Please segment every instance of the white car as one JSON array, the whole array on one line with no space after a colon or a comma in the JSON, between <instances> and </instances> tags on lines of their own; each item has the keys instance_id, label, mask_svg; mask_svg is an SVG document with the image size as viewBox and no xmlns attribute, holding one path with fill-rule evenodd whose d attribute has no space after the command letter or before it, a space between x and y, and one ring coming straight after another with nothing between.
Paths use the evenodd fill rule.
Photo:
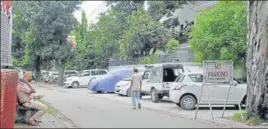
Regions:
<instances>
[{"instance_id":1,"label":"white car","mask_svg":"<svg viewBox=\"0 0 268 129\"><path fill-rule=\"evenodd\" d=\"M203 74L202 72L195 72L193 73L181 73L175 81L175 82L171 83L170 91L169 96L170 100L180 107L185 110L190 110L194 109L200 96L201 88L202 88ZM201 100L199 104L202 105L208 105L208 96L209 94L209 98L212 105L224 105L229 88L230 84L210 84L212 85L205 86L202 95ZM238 106L238 104L245 104L246 98L246 91L247 87L246 84L240 84L239 82L235 81L234 81L233 85L232 85L228 100L227 105L234 105Z\"/></svg>"},{"instance_id":2,"label":"white car","mask_svg":"<svg viewBox=\"0 0 268 129\"><path fill-rule=\"evenodd\" d=\"M131 95L130 90L131 78L129 77L127 78L126 78L123 80L117 83L115 87L115 93L119 95L131 96L129 95ZM138 73L142 75L142 80L143 78L142 84L145 85L145 84L148 79L149 70L147 70L143 72Z\"/></svg>"},{"instance_id":3,"label":"white car","mask_svg":"<svg viewBox=\"0 0 268 129\"><path fill-rule=\"evenodd\" d=\"M195 71L203 68L202 64L198 63L164 63L162 64L158 64L153 66L150 70L148 80L142 89L142 95L150 95L151 97L152 102L156 103L165 96L169 97L170 84L171 84L175 81L179 74L180 73L186 72L189 71Z\"/></svg>"},{"instance_id":4,"label":"white car","mask_svg":"<svg viewBox=\"0 0 268 129\"><path fill-rule=\"evenodd\" d=\"M90 70L84 71L78 74L78 76L74 76L66 78L65 83L64 81L64 85L66 88L75 87L84 87L88 86L88 83L90 79L99 77L108 73L108 71L104 69L92 69Z\"/></svg>"}]
</instances>

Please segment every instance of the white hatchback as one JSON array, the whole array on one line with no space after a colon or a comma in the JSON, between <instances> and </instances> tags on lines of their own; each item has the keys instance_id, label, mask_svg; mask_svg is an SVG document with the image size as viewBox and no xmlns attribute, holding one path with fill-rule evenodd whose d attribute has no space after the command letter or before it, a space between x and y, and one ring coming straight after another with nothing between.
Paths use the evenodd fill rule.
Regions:
<instances>
[{"instance_id":1,"label":"white hatchback","mask_svg":"<svg viewBox=\"0 0 268 129\"><path fill-rule=\"evenodd\" d=\"M175 82L171 83L169 98L177 105L183 109L187 110L191 110L195 108L198 99L199 99L202 86L203 78L203 74L204 73L201 72L197 73L181 73L175 81ZM209 98L212 105L224 105L229 88L230 84L212 84L214 85L209 85L204 87L203 93L201 98L200 105L208 105L208 96L209 94ZM246 102L246 91L247 87L246 84L242 84L234 80L234 84L231 88L228 100L227 105L233 105L238 106L238 104L245 104Z\"/></svg>"},{"instance_id":2,"label":"white hatchback","mask_svg":"<svg viewBox=\"0 0 268 129\"><path fill-rule=\"evenodd\" d=\"M93 79L97 79L96 78L106 74L108 73L108 71L103 69L90 69L92 70L87 70L82 72L77 75L79 76L74 76L66 78L66 82L65 80L64 85L66 88L75 87L87 87L88 85L89 80Z\"/></svg>"}]
</instances>

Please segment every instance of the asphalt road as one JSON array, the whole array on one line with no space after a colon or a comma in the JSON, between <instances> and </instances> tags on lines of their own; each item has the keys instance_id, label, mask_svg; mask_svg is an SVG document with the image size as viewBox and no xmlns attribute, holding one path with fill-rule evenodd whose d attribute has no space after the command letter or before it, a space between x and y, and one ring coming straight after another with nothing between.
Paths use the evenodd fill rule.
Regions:
<instances>
[{"instance_id":1,"label":"asphalt road","mask_svg":"<svg viewBox=\"0 0 268 129\"><path fill-rule=\"evenodd\" d=\"M218 128L220 127L210 124L204 123L194 120L184 119L164 112L147 109L135 110L131 109L131 105L114 101L109 100L104 98L94 97L94 94L90 93L87 89L67 89L59 87L42 87L34 85L34 86L38 92L45 95L43 99L45 101L55 108L58 111L63 114L73 122L77 126L80 128Z\"/></svg>"}]
</instances>

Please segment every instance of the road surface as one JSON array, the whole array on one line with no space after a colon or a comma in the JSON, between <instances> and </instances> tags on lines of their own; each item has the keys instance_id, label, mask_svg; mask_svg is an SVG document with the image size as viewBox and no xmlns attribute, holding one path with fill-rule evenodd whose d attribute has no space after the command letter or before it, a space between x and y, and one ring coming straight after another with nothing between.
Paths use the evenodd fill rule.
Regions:
<instances>
[{"instance_id":1,"label":"road surface","mask_svg":"<svg viewBox=\"0 0 268 129\"><path fill-rule=\"evenodd\" d=\"M204 123L194 120L184 119L164 112L147 109L135 110L132 109L131 105L125 103L121 103L117 101L113 101L103 98L95 97L93 93L84 88L74 89L67 89L59 87L49 87L51 86L41 87L33 84L38 93L44 94L43 100L50 104L51 106L71 120L77 127L82 128L220 128L212 124Z\"/></svg>"}]
</instances>

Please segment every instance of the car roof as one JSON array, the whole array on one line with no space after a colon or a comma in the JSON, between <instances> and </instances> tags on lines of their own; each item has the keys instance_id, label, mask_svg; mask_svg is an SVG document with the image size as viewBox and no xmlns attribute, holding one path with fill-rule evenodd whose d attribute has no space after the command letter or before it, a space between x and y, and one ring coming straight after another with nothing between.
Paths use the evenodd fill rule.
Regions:
<instances>
[{"instance_id":1,"label":"car roof","mask_svg":"<svg viewBox=\"0 0 268 129\"><path fill-rule=\"evenodd\" d=\"M186 75L198 74L203 75L203 72L201 71L196 71L194 72L190 72L180 73Z\"/></svg>"},{"instance_id":2,"label":"car roof","mask_svg":"<svg viewBox=\"0 0 268 129\"><path fill-rule=\"evenodd\" d=\"M176 67L191 66L203 66L203 64L202 63L188 62L184 62L186 63L182 62L180 63L164 63L156 64L152 64L153 67L163 67L161 66L168 67Z\"/></svg>"}]
</instances>

